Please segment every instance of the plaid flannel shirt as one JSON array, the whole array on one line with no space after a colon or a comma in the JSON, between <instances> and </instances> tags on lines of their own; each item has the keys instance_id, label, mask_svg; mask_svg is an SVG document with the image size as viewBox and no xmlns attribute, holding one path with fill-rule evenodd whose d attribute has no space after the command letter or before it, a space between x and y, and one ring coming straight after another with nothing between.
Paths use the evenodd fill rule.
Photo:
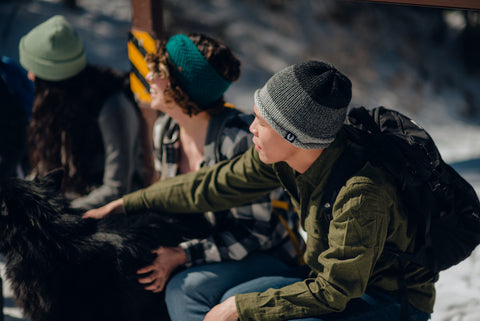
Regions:
<instances>
[{"instance_id":1,"label":"plaid flannel shirt","mask_svg":"<svg viewBox=\"0 0 480 321\"><path fill-rule=\"evenodd\" d=\"M301 256L305 247L304 242L299 232L298 216L294 211L287 194L281 189L275 191L253 203L225 211L203 214L210 219L212 226L212 233L205 239L190 239L180 244L187 256L187 266L191 266L209 263L233 260L240 260L252 252L259 251L270 253L290 265L297 264L303 260ZM153 136L155 168L159 172L161 179L176 176L178 172L179 138L179 127L172 118L166 121L165 116L160 116L154 125ZM252 144L252 136L248 129L253 119L252 115L237 113L226 121L218 137L220 160L231 159L247 150ZM212 117L208 126L221 126L216 118ZM201 166L212 166L216 161L211 159L208 164L204 161ZM280 203L284 208L272 205L272 199L276 203ZM284 227L288 225L289 231Z\"/></svg>"}]
</instances>

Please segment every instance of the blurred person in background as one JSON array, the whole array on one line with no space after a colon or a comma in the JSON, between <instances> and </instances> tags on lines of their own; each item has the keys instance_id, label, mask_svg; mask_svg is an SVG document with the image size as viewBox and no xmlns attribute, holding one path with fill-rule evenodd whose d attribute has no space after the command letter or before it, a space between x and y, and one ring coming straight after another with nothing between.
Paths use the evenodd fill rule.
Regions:
<instances>
[{"instance_id":1,"label":"blurred person in background","mask_svg":"<svg viewBox=\"0 0 480 321\"><path fill-rule=\"evenodd\" d=\"M55 168L63 168L65 173L62 188L74 208L88 209L98 207L116 198L141 186L142 167L140 141L140 114L131 94L127 76L108 68L103 68L87 64L86 53L82 41L77 33L63 16L57 15L37 26L21 38L19 46L20 63L28 72L28 76L34 82L35 97L28 135L31 176L42 176Z\"/></svg>"}]
</instances>

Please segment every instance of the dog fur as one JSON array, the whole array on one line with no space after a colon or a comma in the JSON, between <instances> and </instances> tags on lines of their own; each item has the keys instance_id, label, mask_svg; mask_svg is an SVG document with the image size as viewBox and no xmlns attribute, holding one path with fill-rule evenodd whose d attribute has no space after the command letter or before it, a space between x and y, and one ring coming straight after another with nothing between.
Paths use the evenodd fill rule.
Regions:
<instances>
[{"instance_id":1,"label":"dog fur","mask_svg":"<svg viewBox=\"0 0 480 321\"><path fill-rule=\"evenodd\" d=\"M12 179L2 183L0 187L0 251L4 256L6 267L6 278L10 281L17 304L31 321L106 321L129 321L168 320L164 307L162 294L157 294L144 290L137 280L136 270L151 263L153 258L152 250L162 245L173 246L182 241L181 231L170 224L166 224L162 215L155 214L135 215L113 215L100 220L81 218L81 213L70 208L58 191L62 176L62 171L55 171L43 178L34 180Z\"/></svg>"}]
</instances>

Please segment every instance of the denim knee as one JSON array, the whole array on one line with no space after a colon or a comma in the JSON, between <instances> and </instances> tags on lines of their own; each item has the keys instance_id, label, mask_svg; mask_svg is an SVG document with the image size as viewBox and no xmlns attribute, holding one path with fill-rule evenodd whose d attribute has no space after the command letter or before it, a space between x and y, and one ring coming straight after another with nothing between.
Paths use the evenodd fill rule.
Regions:
<instances>
[{"instance_id":1,"label":"denim knee","mask_svg":"<svg viewBox=\"0 0 480 321\"><path fill-rule=\"evenodd\" d=\"M202 320L205 315L216 302L215 295L211 295L208 290L210 287L206 284L209 278L195 277L199 275L192 275L186 271L182 271L172 277L166 285L165 294L165 301L169 315L172 321L179 320ZM198 290L202 288L202 292Z\"/></svg>"}]
</instances>

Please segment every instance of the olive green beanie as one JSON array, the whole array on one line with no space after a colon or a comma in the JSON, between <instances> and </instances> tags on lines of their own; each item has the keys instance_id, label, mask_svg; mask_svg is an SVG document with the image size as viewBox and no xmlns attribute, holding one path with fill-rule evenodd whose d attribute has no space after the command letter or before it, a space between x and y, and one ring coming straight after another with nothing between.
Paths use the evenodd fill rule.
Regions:
<instances>
[{"instance_id":1,"label":"olive green beanie","mask_svg":"<svg viewBox=\"0 0 480 321\"><path fill-rule=\"evenodd\" d=\"M30 71L40 78L51 81L60 81L74 76L84 69L86 65L86 56L82 41L76 32L64 17L60 15L56 15L33 29L20 39L19 49L20 63L26 70Z\"/></svg>"}]
</instances>

